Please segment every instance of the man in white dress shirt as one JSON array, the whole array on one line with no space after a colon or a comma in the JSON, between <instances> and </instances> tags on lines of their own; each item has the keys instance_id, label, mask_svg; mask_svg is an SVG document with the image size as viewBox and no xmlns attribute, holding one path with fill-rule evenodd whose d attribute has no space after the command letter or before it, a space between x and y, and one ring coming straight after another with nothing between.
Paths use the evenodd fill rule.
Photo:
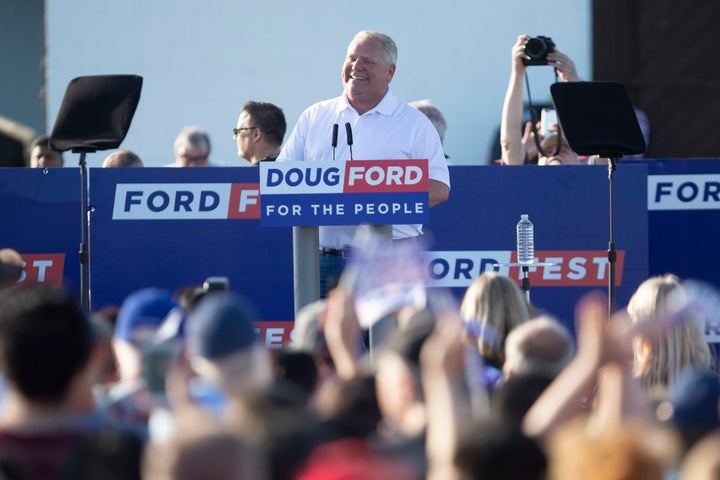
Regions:
<instances>
[{"instance_id":1,"label":"man in white dress shirt","mask_svg":"<svg viewBox=\"0 0 720 480\"><path fill-rule=\"evenodd\" d=\"M397 48L390 36L374 31L365 30L358 33L349 44L341 75L344 93L338 97L316 103L303 112L276 161L333 161L331 138L334 124L343 125L350 123L353 137L351 157L364 160L410 159L429 159L429 202L431 207L448 199L450 187L449 174L440 138L432 124L421 112L394 96L388 87L396 70ZM328 226L320 228L320 257L321 297L334 286L351 250L355 226ZM393 225L393 241L411 241L422 235L422 225ZM341 127L334 158L344 160L351 159L345 131Z\"/></svg>"}]
</instances>

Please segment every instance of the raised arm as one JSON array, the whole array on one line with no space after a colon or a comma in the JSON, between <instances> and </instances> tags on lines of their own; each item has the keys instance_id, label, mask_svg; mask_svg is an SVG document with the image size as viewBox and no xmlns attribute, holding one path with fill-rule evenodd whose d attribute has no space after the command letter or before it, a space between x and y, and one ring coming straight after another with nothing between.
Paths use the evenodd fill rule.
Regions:
<instances>
[{"instance_id":1,"label":"raised arm","mask_svg":"<svg viewBox=\"0 0 720 480\"><path fill-rule=\"evenodd\" d=\"M588 420L588 428L599 431L619 425L628 418L647 420L652 419L646 399L639 385L632 377L632 342L637 332L624 326L621 315L617 314L607 322L607 300L600 294L590 294L581 299L577 307L577 355L545 391L531 408L523 421L523 429L529 436L544 436L560 424L578 413L579 397L598 380L598 391L596 401Z\"/></svg>"},{"instance_id":2,"label":"raised arm","mask_svg":"<svg viewBox=\"0 0 720 480\"><path fill-rule=\"evenodd\" d=\"M512 48L511 54L512 64L511 73L502 110L500 139L503 165L523 165L525 157L525 151L523 146L521 128L523 112L523 79L526 67L522 62L525 57L524 48L525 43L530 36L521 34Z\"/></svg>"},{"instance_id":3,"label":"raised arm","mask_svg":"<svg viewBox=\"0 0 720 480\"><path fill-rule=\"evenodd\" d=\"M578 75L573 61L565 54L555 48L552 53L548 53L547 57L548 65L555 68L560 78L563 82L576 82L581 80Z\"/></svg>"},{"instance_id":4,"label":"raised arm","mask_svg":"<svg viewBox=\"0 0 720 480\"><path fill-rule=\"evenodd\" d=\"M337 374L340 378L347 380L355 378L358 373L358 365L362 352L360 351L361 331L355 310L354 299L351 293L342 288L338 287L329 292L327 299L327 307L325 316L323 320L323 330L328 348L336 368Z\"/></svg>"},{"instance_id":5,"label":"raised arm","mask_svg":"<svg viewBox=\"0 0 720 480\"><path fill-rule=\"evenodd\" d=\"M581 299L576 308L577 352L575 357L555 379L535 402L526 415L523 422L523 430L526 435L536 437L545 436L563 422L581 413L580 399L592 390L596 382L598 369L602 366L603 356L605 323L607 316L602 296L592 294Z\"/></svg>"},{"instance_id":6,"label":"raised arm","mask_svg":"<svg viewBox=\"0 0 720 480\"><path fill-rule=\"evenodd\" d=\"M470 409L469 400L460 387L463 376L464 346L462 338L462 328L460 319L447 314L440 318L433 334L426 340L421 352L421 370L427 414L427 428L426 451L429 467L427 480L459 480L460 474L454 466L454 458L463 424L468 422Z\"/></svg>"}]
</instances>

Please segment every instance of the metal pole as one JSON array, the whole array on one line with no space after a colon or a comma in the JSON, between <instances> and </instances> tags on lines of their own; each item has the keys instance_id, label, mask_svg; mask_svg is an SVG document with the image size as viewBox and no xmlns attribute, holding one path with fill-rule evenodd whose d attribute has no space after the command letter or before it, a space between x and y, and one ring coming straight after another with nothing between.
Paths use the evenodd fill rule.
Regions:
<instances>
[{"instance_id":1,"label":"metal pole","mask_svg":"<svg viewBox=\"0 0 720 480\"><path fill-rule=\"evenodd\" d=\"M89 315L91 310L90 301L89 261L88 235L89 237L88 214L87 187L88 185L86 163L86 151L81 151L79 161L81 185L81 241L79 251L79 258L81 269L80 287L81 289L81 308L86 315Z\"/></svg>"},{"instance_id":2,"label":"metal pole","mask_svg":"<svg viewBox=\"0 0 720 480\"><path fill-rule=\"evenodd\" d=\"M529 268L526 264L521 267L523 273L522 284L522 288L525 293L526 299L529 305L530 303L530 289Z\"/></svg>"},{"instance_id":3,"label":"metal pole","mask_svg":"<svg viewBox=\"0 0 720 480\"><path fill-rule=\"evenodd\" d=\"M374 353L376 344L380 344L386 335L381 335L379 339L378 337L377 325L382 322L377 322L370 329L368 340L368 348L371 365L374 365ZM371 225L370 227L371 231L379 235L390 243L392 243L393 235L393 225Z\"/></svg>"},{"instance_id":4,"label":"metal pole","mask_svg":"<svg viewBox=\"0 0 720 480\"><path fill-rule=\"evenodd\" d=\"M616 249L614 241L614 193L613 188L614 172L616 168L616 158L610 155L608 163L609 197L609 240L608 251L609 273L608 278L608 314L611 315L615 312L616 298Z\"/></svg>"},{"instance_id":5,"label":"metal pole","mask_svg":"<svg viewBox=\"0 0 720 480\"><path fill-rule=\"evenodd\" d=\"M293 272L294 294L294 309L296 314L302 307L319 299L320 295L319 278L319 230L318 226L302 227L295 226L293 229Z\"/></svg>"}]
</instances>

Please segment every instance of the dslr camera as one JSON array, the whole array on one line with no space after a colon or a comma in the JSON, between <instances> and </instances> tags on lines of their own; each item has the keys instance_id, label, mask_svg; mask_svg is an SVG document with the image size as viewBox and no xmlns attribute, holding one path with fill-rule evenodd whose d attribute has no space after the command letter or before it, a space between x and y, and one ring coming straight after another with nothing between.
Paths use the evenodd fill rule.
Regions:
<instances>
[{"instance_id":1,"label":"dslr camera","mask_svg":"<svg viewBox=\"0 0 720 480\"><path fill-rule=\"evenodd\" d=\"M529 58L523 59L523 63L528 66L535 65L547 65L547 54L553 52L555 44L550 37L542 36L537 36L527 40L525 44L525 53Z\"/></svg>"}]
</instances>

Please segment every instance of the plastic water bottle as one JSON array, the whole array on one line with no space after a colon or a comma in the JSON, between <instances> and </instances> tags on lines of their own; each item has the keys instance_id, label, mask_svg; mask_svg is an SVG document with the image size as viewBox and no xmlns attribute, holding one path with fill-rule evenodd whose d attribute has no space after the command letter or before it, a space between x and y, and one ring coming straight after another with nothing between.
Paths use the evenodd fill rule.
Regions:
<instances>
[{"instance_id":1,"label":"plastic water bottle","mask_svg":"<svg viewBox=\"0 0 720 480\"><path fill-rule=\"evenodd\" d=\"M517 240L517 262L523 264L532 264L534 260L534 228L533 224L529 219L528 214L522 214L520 221L516 224Z\"/></svg>"}]
</instances>

